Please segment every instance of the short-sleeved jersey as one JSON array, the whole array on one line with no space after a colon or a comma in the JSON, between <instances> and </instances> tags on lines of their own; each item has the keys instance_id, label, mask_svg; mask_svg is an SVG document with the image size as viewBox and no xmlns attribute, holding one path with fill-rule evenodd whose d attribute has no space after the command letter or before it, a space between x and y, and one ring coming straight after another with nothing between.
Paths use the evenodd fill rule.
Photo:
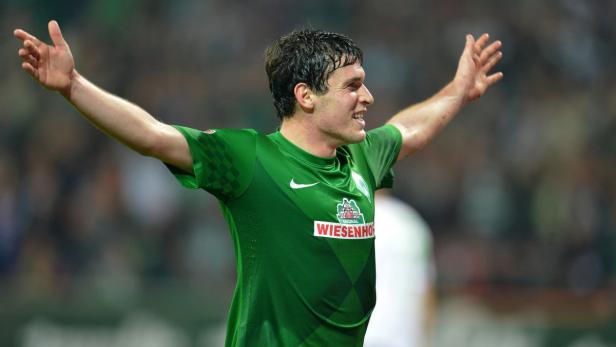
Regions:
<instances>
[{"instance_id":1,"label":"short-sleeved jersey","mask_svg":"<svg viewBox=\"0 0 616 347\"><path fill-rule=\"evenodd\" d=\"M339 147L334 158L315 157L290 142L278 132L263 136L252 130L219 129L203 131L182 127L176 127L187 139L193 160L193 174L170 167L177 179L186 187L204 189L218 198L233 239L237 263L237 282L228 318L226 346L361 346L371 312L375 304L374 218L374 191L381 187L391 187L393 180L391 169L399 152L402 140L399 131L391 124L367 132L366 140L359 143Z\"/></svg>"}]
</instances>

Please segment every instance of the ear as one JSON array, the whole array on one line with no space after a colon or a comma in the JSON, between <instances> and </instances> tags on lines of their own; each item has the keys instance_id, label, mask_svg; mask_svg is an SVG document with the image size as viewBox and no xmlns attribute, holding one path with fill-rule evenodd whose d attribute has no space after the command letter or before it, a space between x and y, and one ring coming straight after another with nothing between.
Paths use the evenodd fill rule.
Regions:
<instances>
[{"instance_id":1,"label":"ear","mask_svg":"<svg viewBox=\"0 0 616 347\"><path fill-rule=\"evenodd\" d=\"M294 93L295 99L299 107L300 107L306 112L312 112L314 109L314 94L310 88L307 84L302 82L295 85L294 89Z\"/></svg>"}]
</instances>

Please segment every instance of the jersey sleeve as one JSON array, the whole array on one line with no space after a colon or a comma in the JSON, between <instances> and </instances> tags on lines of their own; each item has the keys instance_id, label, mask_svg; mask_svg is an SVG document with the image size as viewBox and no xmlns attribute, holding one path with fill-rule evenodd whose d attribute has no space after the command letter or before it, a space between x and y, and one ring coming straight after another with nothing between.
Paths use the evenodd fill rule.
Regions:
<instances>
[{"instance_id":1,"label":"jersey sleeve","mask_svg":"<svg viewBox=\"0 0 616 347\"><path fill-rule=\"evenodd\" d=\"M214 129L203 131L181 126L174 126L187 140L193 162L193 172L187 172L166 163L166 165L179 182L185 187L193 189L203 189L223 200L229 200L239 196L246 190L252 180L256 155L256 131L249 129Z\"/></svg>"},{"instance_id":2,"label":"jersey sleeve","mask_svg":"<svg viewBox=\"0 0 616 347\"><path fill-rule=\"evenodd\" d=\"M376 189L385 188L391 188L393 185L393 173L392 168L399 154L402 143L402 136L399 130L394 125L388 124L381 127L368 131L365 140L359 144L366 158L367 163L372 175L373 181L373 185Z\"/></svg>"}]
</instances>

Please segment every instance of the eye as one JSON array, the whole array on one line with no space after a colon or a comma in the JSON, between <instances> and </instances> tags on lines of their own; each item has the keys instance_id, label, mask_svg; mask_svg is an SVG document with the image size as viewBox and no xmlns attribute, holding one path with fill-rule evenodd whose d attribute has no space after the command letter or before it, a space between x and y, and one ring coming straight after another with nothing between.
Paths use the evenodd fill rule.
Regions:
<instances>
[{"instance_id":1,"label":"eye","mask_svg":"<svg viewBox=\"0 0 616 347\"><path fill-rule=\"evenodd\" d=\"M361 82L355 82L348 85L348 88L353 91L359 90L361 88L362 84Z\"/></svg>"}]
</instances>

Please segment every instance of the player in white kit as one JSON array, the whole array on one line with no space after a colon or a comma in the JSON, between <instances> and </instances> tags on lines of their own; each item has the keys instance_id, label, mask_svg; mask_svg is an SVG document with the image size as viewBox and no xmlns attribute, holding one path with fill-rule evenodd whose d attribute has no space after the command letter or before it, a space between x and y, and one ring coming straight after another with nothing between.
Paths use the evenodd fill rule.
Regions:
<instances>
[{"instance_id":1,"label":"player in white kit","mask_svg":"<svg viewBox=\"0 0 616 347\"><path fill-rule=\"evenodd\" d=\"M407 204L386 193L377 194L375 209L375 224L376 280L377 302L371 317L364 341L364 347L428 347L431 333L431 323L434 307L433 284L434 280L433 247L432 237L428 226L415 210Z\"/></svg>"}]
</instances>

